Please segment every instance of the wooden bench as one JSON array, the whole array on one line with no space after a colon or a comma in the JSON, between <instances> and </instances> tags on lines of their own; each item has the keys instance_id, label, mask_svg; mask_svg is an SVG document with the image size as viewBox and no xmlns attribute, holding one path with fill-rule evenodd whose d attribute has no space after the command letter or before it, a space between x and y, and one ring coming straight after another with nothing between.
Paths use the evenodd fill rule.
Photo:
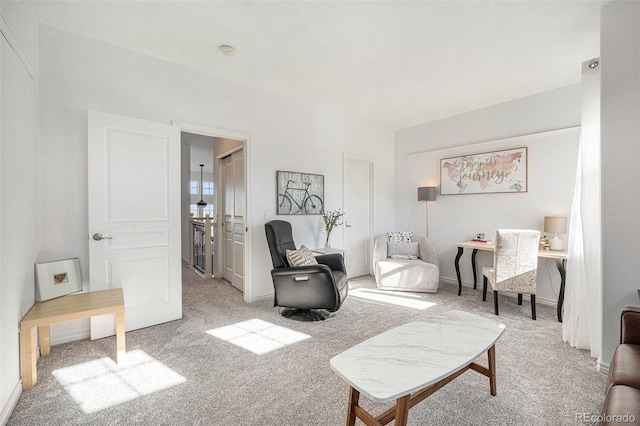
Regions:
<instances>
[{"instance_id":1,"label":"wooden bench","mask_svg":"<svg viewBox=\"0 0 640 426\"><path fill-rule=\"evenodd\" d=\"M124 299L122 289L107 290L69 295L35 304L21 321L20 330L21 372L23 390L31 389L37 382L37 375L36 336L39 329L40 356L47 356L50 352L50 324L86 318L99 315L116 314L116 335L117 343L116 362L120 363L125 351Z\"/></svg>"}]
</instances>

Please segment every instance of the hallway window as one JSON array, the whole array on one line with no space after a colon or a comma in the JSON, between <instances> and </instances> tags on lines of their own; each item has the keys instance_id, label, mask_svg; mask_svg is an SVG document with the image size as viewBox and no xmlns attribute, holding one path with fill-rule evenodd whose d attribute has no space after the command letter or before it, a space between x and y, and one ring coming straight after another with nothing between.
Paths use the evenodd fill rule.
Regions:
<instances>
[{"instance_id":1,"label":"hallway window","mask_svg":"<svg viewBox=\"0 0 640 426\"><path fill-rule=\"evenodd\" d=\"M205 181L203 183L203 195L213 195L213 182L209 182Z\"/></svg>"}]
</instances>

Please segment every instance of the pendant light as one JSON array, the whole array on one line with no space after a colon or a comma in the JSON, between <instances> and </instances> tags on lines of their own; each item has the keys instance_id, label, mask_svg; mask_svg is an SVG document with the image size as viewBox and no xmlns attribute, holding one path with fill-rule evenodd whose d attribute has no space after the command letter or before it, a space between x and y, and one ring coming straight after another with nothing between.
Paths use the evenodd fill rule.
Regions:
<instances>
[{"instance_id":1,"label":"pendant light","mask_svg":"<svg viewBox=\"0 0 640 426\"><path fill-rule=\"evenodd\" d=\"M204 164L200 164L201 171L200 188L201 200L197 203L198 209L198 215L199 217L203 217L203 211L207 204L208 203L203 200L203 170Z\"/></svg>"}]
</instances>

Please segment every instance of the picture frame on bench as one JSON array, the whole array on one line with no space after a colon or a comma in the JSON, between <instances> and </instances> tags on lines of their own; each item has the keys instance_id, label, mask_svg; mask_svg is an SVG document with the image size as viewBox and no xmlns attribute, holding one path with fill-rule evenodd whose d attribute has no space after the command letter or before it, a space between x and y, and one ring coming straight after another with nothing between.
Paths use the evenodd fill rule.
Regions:
<instances>
[{"instance_id":1,"label":"picture frame on bench","mask_svg":"<svg viewBox=\"0 0 640 426\"><path fill-rule=\"evenodd\" d=\"M40 302L63 296L69 294L81 291L82 285L80 271L79 258L73 258L64 260L35 264L36 280L36 293L37 301Z\"/></svg>"}]
</instances>

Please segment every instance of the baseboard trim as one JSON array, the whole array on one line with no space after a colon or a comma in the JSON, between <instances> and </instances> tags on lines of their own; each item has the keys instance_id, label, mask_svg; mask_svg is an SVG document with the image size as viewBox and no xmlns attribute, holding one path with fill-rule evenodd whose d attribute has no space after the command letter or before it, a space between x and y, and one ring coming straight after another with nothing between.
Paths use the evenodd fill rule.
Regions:
<instances>
[{"instance_id":1,"label":"baseboard trim","mask_svg":"<svg viewBox=\"0 0 640 426\"><path fill-rule=\"evenodd\" d=\"M91 332L90 334L90 329L85 329L66 333L57 334L54 338L52 335L50 343L52 347L59 344L68 343L74 341L82 340L90 338Z\"/></svg>"},{"instance_id":2,"label":"baseboard trim","mask_svg":"<svg viewBox=\"0 0 640 426\"><path fill-rule=\"evenodd\" d=\"M254 297L249 303L253 303L268 300L273 300L273 293L269 293L269 294L262 295Z\"/></svg>"},{"instance_id":3,"label":"baseboard trim","mask_svg":"<svg viewBox=\"0 0 640 426\"><path fill-rule=\"evenodd\" d=\"M610 367L610 364L607 364L603 363L599 360L598 359L597 366L597 371L598 371L608 376Z\"/></svg>"},{"instance_id":4,"label":"baseboard trim","mask_svg":"<svg viewBox=\"0 0 640 426\"><path fill-rule=\"evenodd\" d=\"M557 301L539 297L540 296L536 296L536 303L555 307L557 306ZM449 284L454 284L457 288L458 284L457 279L446 278L444 277L440 277L440 281ZM500 297L504 296L507 297L517 298L517 294L508 293L504 293L500 292ZM462 287L469 288L473 289L473 283L462 281ZM482 283L478 283L478 289L482 292Z\"/></svg>"},{"instance_id":5,"label":"baseboard trim","mask_svg":"<svg viewBox=\"0 0 640 426\"><path fill-rule=\"evenodd\" d=\"M18 380L6 404L0 413L0 425L4 426L7 424L10 417L17 404L22 392L22 381Z\"/></svg>"}]
</instances>

